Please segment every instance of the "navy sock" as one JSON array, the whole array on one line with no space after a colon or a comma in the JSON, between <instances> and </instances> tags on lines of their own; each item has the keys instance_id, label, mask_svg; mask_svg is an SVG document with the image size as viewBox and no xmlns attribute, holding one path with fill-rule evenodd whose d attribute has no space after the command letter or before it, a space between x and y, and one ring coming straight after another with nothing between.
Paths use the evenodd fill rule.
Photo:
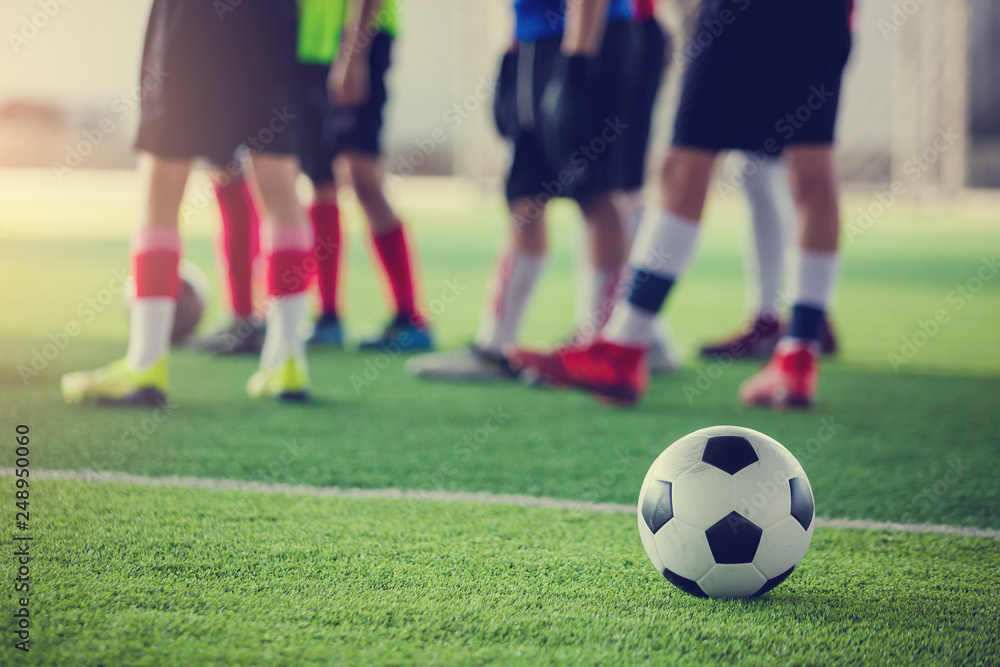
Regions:
<instances>
[{"instance_id":1,"label":"navy sock","mask_svg":"<svg viewBox=\"0 0 1000 667\"><path fill-rule=\"evenodd\" d=\"M637 308L652 314L659 312L674 282L674 278L661 276L644 269L634 269L632 274L628 302Z\"/></svg>"},{"instance_id":2,"label":"navy sock","mask_svg":"<svg viewBox=\"0 0 1000 667\"><path fill-rule=\"evenodd\" d=\"M819 340L822 326L825 316L825 310L811 306L800 304L796 304L793 308L789 335L794 338L815 341Z\"/></svg>"}]
</instances>

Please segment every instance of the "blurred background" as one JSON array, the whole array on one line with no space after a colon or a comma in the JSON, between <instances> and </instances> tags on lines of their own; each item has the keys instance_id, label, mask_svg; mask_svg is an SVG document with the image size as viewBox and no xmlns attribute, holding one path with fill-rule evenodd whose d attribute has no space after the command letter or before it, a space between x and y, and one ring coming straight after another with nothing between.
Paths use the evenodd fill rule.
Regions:
<instances>
[{"instance_id":1,"label":"blurred background","mask_svg":"<svg viewBox=\"0 0 1000 667\"><path fill-rule=\"evenodd\" d=\"M995 0L858 0L857 33L842 106L839 155L846 184L888 183L902 178L909 197L953 197L974 188L1000 188L1000 19L1000 3ZM131 147L138 119L139 65L145 24L151 0L4 0L0 7L4 44L0 51L0 167L49 170L54 184L64 181L68 169L128 169L135 163ZM388 171L397 173L463 177L483 189L497 186L505 167L505 150L493 131L489 108L497 55L508 45L512 28L511 0L403 0L403 24L395 55L387 131ZM677 50L659 113L658 146L666 145L683 55ZM662 3L676 36L694 1L671 0ZM938 137L948 137L945 151Z\"/></svg>"}]
</instances>

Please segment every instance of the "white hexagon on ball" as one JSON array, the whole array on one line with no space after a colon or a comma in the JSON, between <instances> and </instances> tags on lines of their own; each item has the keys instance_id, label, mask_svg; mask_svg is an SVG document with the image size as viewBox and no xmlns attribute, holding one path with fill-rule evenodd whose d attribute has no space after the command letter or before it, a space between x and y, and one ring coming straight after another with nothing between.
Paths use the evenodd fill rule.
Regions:
<instances>
[{"instance_id":1,"label":"white hexagon on ball","mask_svg":"<svg viewBox=\"0 0 1000 667\"><path fill-rule=\"evenodd\" d=\"M655 568L682 591L701 597L750 597L768 592L787 578L803 559L810 543L814 526L814 501L808 479L795 457L777 441L756 431L738 426L721 426L698 430L676 441L655 460L648 471L639 496L638 523L642 544Z\"/></svg>"}]
</instances>

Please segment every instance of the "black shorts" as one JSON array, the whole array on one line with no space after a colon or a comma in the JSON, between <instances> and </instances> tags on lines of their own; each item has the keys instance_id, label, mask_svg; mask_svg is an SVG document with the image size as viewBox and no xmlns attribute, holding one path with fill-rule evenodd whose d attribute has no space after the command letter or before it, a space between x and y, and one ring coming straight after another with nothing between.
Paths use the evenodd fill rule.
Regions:
<instances>
[{"instance_id":1,"label":"black shorts","mask_svg":"<svg viewBox=\"0 0 1000 667\"><path fill-rule=\"evenodd\" d=\"M851 48L848 0L704 0L702 11L681 57L688 62L675 121L673 145L715 151L733 149L778 154L788 144L833 144L842 74Z\"/></svg>"},{"instance_id":2,"label":"black shorts","mask_svg":"<svg viewBox=\"0 0 1000 667\"><path fill-rule=\"evenodd\" d=\"M298 114L292 82L296 64L297 8L295 0L241 3L238 7L198 0L154 0L147 28L142 63L143 94L136 148L167 158L185 159L204 157L219 166L231 161L237 148L245 144L251 151L298 155L301 137L295 120Z\"/></svg>"},{"instance_id":3,"label":"black shorts","mask_svg":"<svg viewBox=\"0 0 1000 667\"><path fill-rule=\"evenodd\" d=\"M384 122L384 110L387 100L386 78L390 67L393 37L386 33L378 33L373 40L369 55L370 97L358 107L346 108L335 108L331 106L327 89L329 66L303 63L299 65L296 83L302 112L301 123L304 139L300 156L303 172L316 184L333 182L332 161L337 154L350 150L376 157L381 155L381 133Z\"/></svg>"},{"instance_id":4,"label":"black shorts","mask_svg":"<svg viewBox=\"0 0 1000 667\"><path fill-rule=\"evenodd\" d=\"M631 22L615 22L608 27L599 59L598 75L602 104L580 112L591 114L603 131L578 153L574 153L569 164L561 164L541 140L538 124L541 98L550 79L560 51L561 36L518 45L515 59L508 56L501 75L512 76L514 81L498 81L497 92L506 98L498 101L499 106L514 110L517 127L512 144L512 161L507 175L505 192L508 200L540 196L550 198L565 197L581 201L592 196L622 189L625 160L627 149L623 135L630 130L625 122L627 74L631 61Z\"/></svg>"},{"instance_id":5,"label":"black shorts","mask_svg":"<svg viewBox=\"0 0 1000 667\"><path fill-rule=\"evenodd\" d=\"M636 60L631 68L629 107L626 111L626 121L631 127L623 136L626 147L626 153L623 178L623 189L630 191L640 189L644 183L649 141L655 104L672 51L672 39L655 19L649 19L634 25L635 43L633 56Z\"/></svg>"}]
</instances>

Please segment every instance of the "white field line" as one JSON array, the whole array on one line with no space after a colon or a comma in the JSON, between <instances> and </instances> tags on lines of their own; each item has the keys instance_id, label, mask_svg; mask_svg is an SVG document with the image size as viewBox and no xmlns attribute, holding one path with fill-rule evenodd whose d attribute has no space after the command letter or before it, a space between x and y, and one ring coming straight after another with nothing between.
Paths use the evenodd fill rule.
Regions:
<instances>
[{"instance_id":1,"label":"white field line","mask_svg":"<svg viewBox=\"0 0 1000 667\"><path fill-rule=\"evenodd\" d=\"M601 503L509 494L496 494L485 492L455 492L391 489L368 489L329 487L190 477L149 477L113 472L46 470L31 470L31 478L132 484L145 486L237 491L326 497L422 500L506 505L617 514L634 514L637 506L629 504ZM850 519L834 519L817 517L816 526L826 527L969 536L1000 539L1000 530L930 524L910 524ZM14 477L14 469L0 467L0 477Z\"/></svg>"}]
</instances>

